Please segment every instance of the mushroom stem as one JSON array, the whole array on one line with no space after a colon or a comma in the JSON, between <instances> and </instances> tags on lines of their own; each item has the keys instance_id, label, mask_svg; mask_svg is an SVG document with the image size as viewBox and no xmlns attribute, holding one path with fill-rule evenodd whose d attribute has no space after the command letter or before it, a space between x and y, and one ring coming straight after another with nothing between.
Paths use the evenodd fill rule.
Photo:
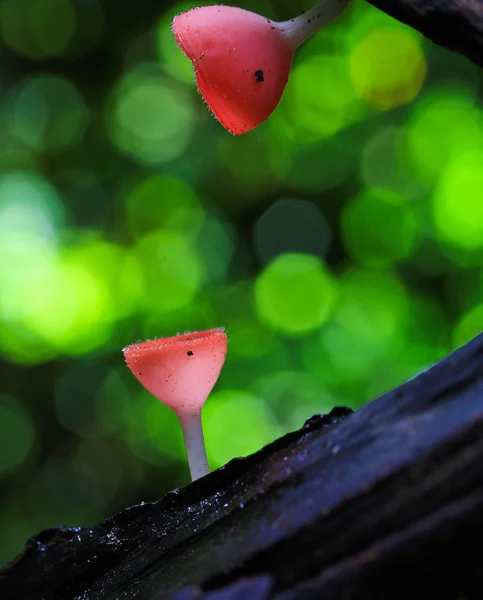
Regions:
<instances>
[{"instance_id":1,"label":"mushroom stem","mask_svg":"<svg viewBox=\"0 0 483 600\"><path fill-rule=\"evenodd\" d=\"M188 461L191 475L193 481L210 473L210 469L207 456L202 427L201 411L197 413L187 414L178 414L178 416L183 433Z\"/></svg>"},{"instance_id":2,"label":"mushroom stem","mask_svg":"<svg viewBox=\"0 0 483 600\"><path fill-rule=\"evenodd\" d=\"M279 24L283 35L288 39L294 50L296 49L318 30L339 16L349 4L351 0L325 0L297 17Z\"/></svg>"}]
</instances>

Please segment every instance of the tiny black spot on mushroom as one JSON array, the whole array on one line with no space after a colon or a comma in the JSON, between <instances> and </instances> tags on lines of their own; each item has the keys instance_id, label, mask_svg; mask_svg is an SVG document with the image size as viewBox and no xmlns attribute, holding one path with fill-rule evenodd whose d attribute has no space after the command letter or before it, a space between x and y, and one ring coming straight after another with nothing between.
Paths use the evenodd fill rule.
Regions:
<instances>
[{"instance_id":1,"label":"tiny black spot on mushroom","mask_svg":"<svg viewBox=\"0 0 483 600\"><path fill-rule=\"evenodd\" d=\"M263 70L259 69L258 70L254 72L255 77L257 82L264 82L264 74Z\"/></svg>"},{"instance_id":2,"label":"tiny black spot on mushroom","mask_svg":"<svg viewBox=\"0 0 483 600\"><path fill-rule=\"evenodd\" d=\"M275 27L271 27L272 30L275 30Z\"/></svg>"},{"instance_id":3,"label":"tiny black spot on mushroom","mask_svg":"<svg viewBox=\"0 0 483 600\"><path fill-rule=\"evenodd\" d=\"M187 355L190 356L192 356L193 355L193 351L189 350L188 352L187 350Z\"/></svg>"},{"instance_id":4,"label":"tiny black spot on mushroom","mask_svg":"<svg viewBox=\"0 0 483 600\"><path fill-rule=\"evenodd\" d=\"M142 372L139 372L139 375L142 376Z\"/></svg>"}]
</instances>

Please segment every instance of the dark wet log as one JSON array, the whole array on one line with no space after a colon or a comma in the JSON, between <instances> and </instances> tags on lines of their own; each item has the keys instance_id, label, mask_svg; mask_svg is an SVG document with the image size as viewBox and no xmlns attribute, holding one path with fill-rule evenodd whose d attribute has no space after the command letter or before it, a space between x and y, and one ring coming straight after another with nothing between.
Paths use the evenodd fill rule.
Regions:
<instances>
[{"instance_id":1,"label":"dark wet log","mask_svg":"<svg viewBox=\"0 0 483 600\"><path fill-rule=\"evenodd\" d=\"M442 46L460 53L479 65L483 67L483 0L367 0L372 4L384 12L419 31L429 39Z\"/></svg>"},{"instance_id":2,"label":"dark wet log","mask_svg":"<svg viewBox=\"0 0 483 600\"><path fill-rule=\"evenodd\" d=\"M172 492L156 503L132 507L91 528L48 530L30 541L24 553L0 572L0 599L5 600L162 600L174 597L178 600L352 599L422 599L455 600L463 591L471 598L482 598L483 532L483 334L428 371L352 413L346 409L335 409L329 416L311 418L301 430L288 435L245 459L238 459L189 486Z\"/></svg>"}]
</instances>

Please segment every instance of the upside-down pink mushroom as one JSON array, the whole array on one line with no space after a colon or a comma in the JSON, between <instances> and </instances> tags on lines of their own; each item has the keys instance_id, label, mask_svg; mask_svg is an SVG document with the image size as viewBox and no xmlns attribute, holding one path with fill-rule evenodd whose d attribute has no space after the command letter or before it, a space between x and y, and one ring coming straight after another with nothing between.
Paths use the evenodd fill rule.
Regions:
<instances>
[{"instance_id":1,"label":"upside-down pink mushroom","mask_svg":"<svg viewBox=\"0 0 483 600\"><path fill-rule=\"evenodd\" d=\"M294 50L281 32L279 24L252 12L238 8L226 6L204 6L176 16L173 21L173 32L180 47L193 62L198 88L216 118L233 134L242 134L256 127L270 115L279 102L288 79Z\"/></svg>"},{"instance_id":2,"label":"upside-down pink mushroom","mask_svg":"<svg viewBox=\"0 0 483 600\"><path fill-rule=\"evenodd\" d=\"M178 416L183 432L192 479L196 479L208 473L209 469L202 429L201 416L203 406L218 378L225 360L227 349L227 337L223 328L197 332L133 344L123 349L127 365L131 371L146 389L159 400L171 408Z\"/></svg>"},{"instance_id":3,"label":"upside-down pink mushroom","mask_svg":"<svg viewBox=\"0 0 483 600\"><path fill-rule=\"evenodd\" d=\"M250 11L231 6L217 5L194 8L173 18L172 28L176 41L193 64L198 88L214 115L227 130L236 135L248 132L267 119L279 103L289 77L294 52L308 37L338 16L351 0L325 0L306 12L288 21L276 22Z\"/></svg>"}]
</instances>

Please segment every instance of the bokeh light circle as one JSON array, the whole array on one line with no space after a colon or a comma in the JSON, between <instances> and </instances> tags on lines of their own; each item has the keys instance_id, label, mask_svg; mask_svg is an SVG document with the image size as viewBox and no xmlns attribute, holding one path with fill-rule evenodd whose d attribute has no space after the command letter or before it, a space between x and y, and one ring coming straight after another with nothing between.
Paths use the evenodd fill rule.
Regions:
<instances>
[{"instance_id":1,"label":"bokeh light circle","mask_svg":"<svg viewBox=\"0 0 483 600\"><path fill-rule=\"evenodd\" d=\"M308 58L293 67L289 84L279 107L272 117L274 127L280 128L281 132L290 139L300 144L310 144L333 136L348 125L356 121L361 113L359 102L354 92L345 61L337 56L333 55L321 55Z\"/></svg>"},{"instance_id":2,"label":"bokeh light circle","mask_svg":"<svg viewBox=\"0 0 483 600\"><path fill-rule=\"evenodd\" d=\"M255 296L257 312L260 321L275 330L288 335L301 335L306 334L320 326L328 317L334 301L335 289L332 279L327 272L320 259L312 255L292 253L288 253L279 256L269 264L257 278L255 286Z\"/></svg>"},{"instance_id":3,"label":"bokeh light circle","mask_svg":"<svg viewBox=\"0 0 483 600\"><path fill-rule=\"evenodd\" d=\"M76 33L77 17L71 0L5 0L0 6L0 33L7 46L21 55L34 59L39 59L61 55L68 49Z\"/></svg>"},{"instance_id":4,"label":"bokeh light circle","mask_svg":"<svg viewBox=\"0 0 483 600\"><path fill-rule=\"evenodd\" d=\"M316 204L302 199L283 198L271 205L260 217L254 227L254 245L260 260L265 264L280 254L291 252L310 254L323 258L327 253L331 240L331 232L328 224L322 212Z\"/></svg>"},{"instance_id":5,"label":"bokeh light circle","mask_svg":"<svg viewBox=\"0 0 483 600\"><path fill-rule=\"evenodd\" d=\"M421 89L427 70L426 60L417 35L409 30L404 30L397 28L378 28L367 34L353 50L350 59L350 69L355 92L370 105L381 110L385 110L406 104L415 98Z\"/></svg>"},{"instance_id":6,"label":"bokeh light circle","mask_svg":"<svg viewBox=\"0 0 483 600\"><path fill-rule=\"evenodd\" d=\"M207 450L211 464L215 468L226 464L230 459L250 454L259 450L265 445L280 435L280 427L271 409L264 400L248 392L239 390L224 390L212 394L204 409L204 416L203 420L206 437ZM230 432L227 436L227 423L231 424Z\"/></svg>"},{"instance_id":7,"label":"bokeh light circle","mask_svg":"<svg viewBox=\"0 0 483 600\"><path fill-rule=\"evenodd\" d=\"M72 83L61 77L54 75L37 75L24 81L12 96L11 101L11 120L10 127L12 134L29 147L37 151L54 151L68 149L76 146L82 141L89 119L89 111L80 93Z\"/></svg>"},{"instance_id":8,"label":"bokeh light circle","mask_svg":"<svg viewBox=\"0 0 483 600\"><path fill-rule=\"evenodd\" d=\"M372 266L384 266L403 259L411 254L417 241L418 233L418 224L415 214L411 205L406 203L403 197L388 190L376 189L364 192L352 200L349 204L344 207L341 220L342 234L346 248L351 256L362 263Z\"/></svg>"},{"instance_id":9,"label":"bokeh light circle","mask_svg":"<svg viewBox=\"0 0 483 600\"><path fill-rule=\"evenodd\" d=\"M445 170L447 165L454 159L461 155L481 150L483 146L483 113L478 105L478 101L473 91L461 85L455 86L435 86L415 105L410 118L407 123L405 133L406 145L406 153L415 174L425 182L433 184Z\"/></svg>"},{"instance_id":10,"label":"bokeh light circle","mask_svg":"<svg viewBox=\"0 0 483 600\"><path fill-rule=\"evenodd\" d=\"M146 310L155 314L161 314L181 309L191 303L199 290L204 279L204 273L202 265L192 244L183 236L177 233L160 231L144 236L137 245L134 252L143 278L143 289L142 304Z\"/></svg>"},{"instance_id":11,"label":"bokeh light circle","mask_svg":"<svg viewBox=\"0 0 483 600\"><path fill-rule=\"evenodd\" d=\"M193 189L183 180L168 176L160 175L155 175L142 180L131 189L127 197L127 216L131 232L134 238L140 238L145 234L158 229L168 231L177 232L189 238L194 239L201 229L204 221L204 213L199 199Z\"/></svg>"},{"instance_id":12,"label":"bokeh light circle","mask_svg":"<svg viewBox=\"0 0 483 600\"><path fill-rule=\"evenodd\" d=\"M27 459L33 448L35 440L35 430L33 422L30 416L17 399L7 396L0 396L0 476L20 467L23 462Z\"/></svg>"},{"instance_id":13,"label":"bokeh light circle","mask_svg":"<svg viewBox=\"0 0 483 600\"><path fill-rule=\"evenodd\" d=\"M483 249L483 148L482 150L469 153L462 153L449 164L441 175L433 200L434 219L439 238L469 252Z\"/></svg>"},{"instance_id":14,"label":"bokeh light circle","mask_svg":"<svg viewBox=\"0 0 483 600\"><path fill-rule=\"evenodd\" d=\"M123 154L131 156L141 163L149 165L161 164L180 156L186 149L194 124L194 108L188 92L179 84L171 81L157 68L147 65L141 65L126 74L114 90L113 103L108 110L109 129L112 141Z\"/></svg>"}]
</instances>

